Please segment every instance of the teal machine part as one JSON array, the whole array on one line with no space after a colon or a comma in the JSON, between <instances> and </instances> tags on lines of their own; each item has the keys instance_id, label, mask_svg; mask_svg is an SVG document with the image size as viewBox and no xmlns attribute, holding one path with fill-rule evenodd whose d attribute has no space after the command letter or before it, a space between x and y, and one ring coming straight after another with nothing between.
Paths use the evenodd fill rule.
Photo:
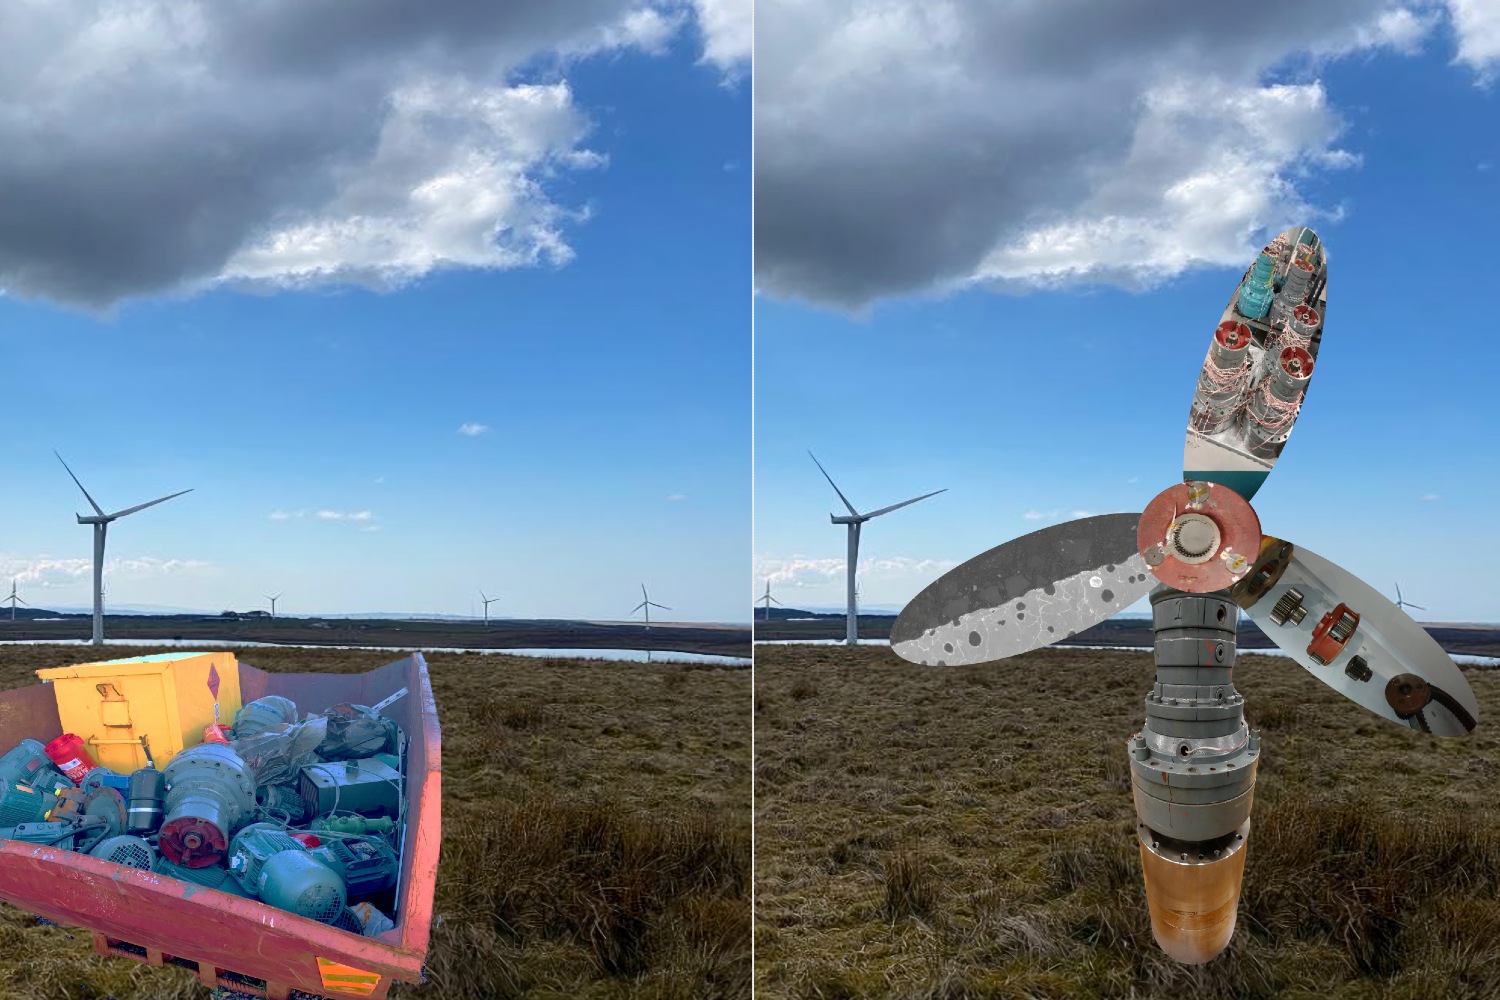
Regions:
<instances>
[{"instance_id":1,"label":"teal machine part","mask_svg":"<svg viewBox=\"0 0 1500 1000\"><path fill-rule=\"evenodd\" d=\"M284 851L269 858L262 866L256 893L266 904L331 925L338 920L346 907L345 887L339 874L307 853L300 851Z\"/></svg>"},{"instance_id":2,"label":"teal machine part","mask_svg":"<svg viewBox=\"0 0 1500 1000\"><path fill-rule=\"evenodd\" d=\"M175 864L164 858L159 857L152 870L157 874L210 888L241 897L250 897L248 893L241 887L226 868L216 865L197 868L192 868Z\"/></svg>"},{"instance_id":3,"label":"teal machine part","mask_svg":"<svg viewBox=\"0 0 1500 1000\"><path fill-rule=\"evenodd\" d=\"M394 885L400 862L392 849L374 838L332 837L308 852L313 858L322 862L340 875L345 886L347 897L351 899L376 894Z\"/></svg>"},{"instance_id":4,"label":"teal machine part","mask_svg":"<svg viewBox=\"0 0 1500 1000\"><path fill-rule=\"evenodd\" d=\"M260 822L248 825L236 834L231 842L228 857L228 868L243 887L253 892L258 882L264 863L275 855L287 850L306 851L305 846L295 840L273 823Z\"/></svg>"},{"instance_id":5,"label":"teal machine part","mask_svg":"<svg viewBox=\"0 0 1500 1000\"><path fill-rule=\"evenodd\" d=\"M1269 309L1274 295L1274 289L1272 279L1276 262L1263 251L1258 257L1240 288L1238 298L1238 311L1247 318L1254 319L1263 318Z\"/></svg>"},{"instance_id":6,"label":"teal machine part","mask_svg":"<svg viewBox=\"0 0 1500 1000\"><path fill-rule=\"evenodd\" d=\"M56 802L56 796L51 791L43 791L23 782L0 779L0 826L8 827L42 820Z\"/></svg>"},{"instance_id":7,"label":"teal machine part","mask_svg":"<svg viewBox=\"0 0 1500 1000\"><path fill-rule=\"evenodd\" d=\"M369 833L390 833L394 828L394 821L389 817L372 818L355 815L353 816L336 816L324 817L313 820L309 827L312 832L316 833L324 831L357 835Z\"/></svg>"},{"instance_id":8,"label":"teal machine part","mask_svg":"<svg viewBox=\"0 0 1500 1000\"><path fill-rule=\"evenodd\" d=\"M400 805L401 775L388 761L397 760L392 755L384 754L364 759L307 765L301 769L299 786L307 816L324 816L333 811L392 816L398 815Z\"/></svg>"},{"instance_id":9,"label":"teal machine part","mask_svg":"<svg viewBox=\"0 0 1500 1000\"><path fill-rule=\"evenodd\" d=\"M121 834L103 839L89 851L90 855L112 863L147 871L151 871L156 860L156 853L148 841L141 837L127 834Z\"/></svg>"},{"instance_id":10,"label":"teal machine part","mask_svg":"<svg viewBox=\"0 0 1500 1000\"><path fill-rule=\"evenodd\" d=\"M0 828L0 840L10 840L48 846L58 846L71 849L73 840L82 830L78 824L62 821L24 823L11 827Z\"/></svg>"},{"instance_id":11,"label":"teal machine part","mask_svg":"<svg viewBox=\"0 0 1500 1000\"><path fill-rule=\"evenodd\" d=\"M0 758L0 781L26 784L45 792L54 791L58 788L71 786L72 782L59 772L45 753L42 742L32 739L24 739Z\"/></svg>"}]
</instances>

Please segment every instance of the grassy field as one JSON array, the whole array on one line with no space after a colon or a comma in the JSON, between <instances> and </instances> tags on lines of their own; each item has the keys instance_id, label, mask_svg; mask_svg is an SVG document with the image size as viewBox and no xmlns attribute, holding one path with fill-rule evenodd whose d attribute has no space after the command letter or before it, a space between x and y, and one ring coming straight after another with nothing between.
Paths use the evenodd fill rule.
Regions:
<instances>
[{"instance_id":1,"label":"grassy field","mask_svg":"<svg viewBox=\"0 0 1500 1000\"><path fill-rule=\"evenodd\" d=\"M750 990L749 671L514 657L434 654L427 657L443 734L443 841L426 986L394 985L392 998L681 998L748 997ZM95 956L87 933L36 924L34 918L0 902L0 999L175 1000L208 995L188 973ZM241 660L269 671L360 672L400 657L387 651L244 650ZM0 689L36 682L32 670L78 661L80 649L20 645L0 650ZM129 646L118 655L135 656L149 651Z\"/></svg>"},{"instance_id":2,"label":"grassy field","mask_svg":"<svg viewBox=\"0 0 1500 1000\"><path fill-rule=\"evenodd\" d=\"M1239 661L1234 679L1264 737L1237 932L1226 953L1204 967L1179 966L1152 939L1142 886L1124 742L1140 726L1153 672L1150 654L1046 649L985 667L914 668L883 648L768 646L756 650L756 981L759 1000L778 998L1198 997L1500 998L1500 671L1466 672L1480 702L1480 728L1467 739L1442 739L1399 728L1346 701L1289 661L1248 655Z\"/></svg>"}]
</instances>

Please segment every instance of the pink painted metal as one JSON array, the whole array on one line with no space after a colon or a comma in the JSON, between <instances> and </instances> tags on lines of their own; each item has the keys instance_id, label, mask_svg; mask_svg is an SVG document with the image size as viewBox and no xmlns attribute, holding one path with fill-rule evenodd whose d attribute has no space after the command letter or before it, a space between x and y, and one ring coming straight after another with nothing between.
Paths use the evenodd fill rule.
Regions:
<instances>
[{"instance_id":1,"label":"pink painted metal","mask_svg":"<svg viewBox=\"0 0 1500 1000\"><path fill-rule=\"evenodd\" d=\"M395 927L370 939L260 903L69 851L10 841L0 842L0 898L54 922L89 929L100 954L128 956L154 966L168 964L193 968L202 983L278 1000L287 1000L293 988L311 996L384 998L392 981L421 982L429 938L440 841L441 756L439 726L425 659L417 653L363 674L271 674L242 663L240 681L244 703L272 693L293 699L302 711L320 711L342 702L372 705L405 686L410 693L385 710L408 736L407 823ZM46 743L60 734L61 727L50 685L40 684L0 693L0 745L9 746L29 737ZM332 992L322 978L318 958L380 976L373 989Z\"/></svg>"}]
</instances>

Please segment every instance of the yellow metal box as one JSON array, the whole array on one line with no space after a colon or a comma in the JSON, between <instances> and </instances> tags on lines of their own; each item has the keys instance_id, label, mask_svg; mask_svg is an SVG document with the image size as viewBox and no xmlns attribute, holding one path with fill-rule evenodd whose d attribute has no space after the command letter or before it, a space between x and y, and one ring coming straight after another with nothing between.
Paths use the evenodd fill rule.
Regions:
<instances>
[{"instance_id":1,"label":"yellow metal box","mask_svg":"<svg viewBox=\"0 0 1500 1000\"><path fill-rule=\"evenodd\" d=\"M80 737L97 763L124 775L147 765L141 739L145 736L155 766L162 769L182 750L203 743L203 728L219 720L228 726L241 706L239 666L232 652L169 653L37 670L39 679L53 684L62 729Z\"/></svg>"}]
</instances>

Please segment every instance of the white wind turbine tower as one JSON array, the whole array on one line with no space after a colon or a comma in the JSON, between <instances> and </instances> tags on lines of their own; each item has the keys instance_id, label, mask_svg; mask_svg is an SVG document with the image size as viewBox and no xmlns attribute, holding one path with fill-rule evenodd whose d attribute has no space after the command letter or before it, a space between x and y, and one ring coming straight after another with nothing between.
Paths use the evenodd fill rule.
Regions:
<instances>
[{"instance_id":1,"label":"white wind turbine tower","mask_svg":"<svg viewBox=\"0 0 1500 1000\"><path fill-rule=\"evenodd\" d=\"M191 489L182 491L108 514L97 504L59 454L54 452L95 512L95 516L75 515L79 524L90 524L94 527L93 571L94 605L91 644L103 645L103 564L107 527L113 521L193 491Z\"/></svg>"},{"instance_id":2,"label":"white wind turbine tower","mask_svg":"<svg viewBox=\"0 0 1500 1000\"><path fill-rule=\"evenodd\" d=\"M765 608L765 618L769 620L770 605L773 603L784 607L783 603L771 596L770 587L770 580L766 579L766 590L763 596L756 601L757 604L764 604Z\"/></svg>"},{"instance_id":3,"label":"white wind turbine tower","mask_svg":"<svg viewBox=\"0 0 1500 1000\"><path fill-rule=\"evenodd\" d=\"M264 595L262 596L270 602L270 614L273 619L276 615L276 601L282 596L281 592L275 595Z\"/></svg>"},{"instance_id":4,"label":"white wind turbine tower","mask_svg":"<svg viewBox=\"0 0 1500 1000\"><path fill-rule=\"evenodd\" d=\"M9 603L11 607L11 620L14 621L16 616L16 608L17 604L25 605L31 607L28 603L18 597L17 590L17 581L13 578L12 585L12 590L8 598L0 602L1 603Z\"/></svg>"},{"instance_id":5,"label":"white wind turbine tower","mask_svg":"<svg viewBox=\"0 0 1500 1000\"><path fill-rule=\"evenodd\" d=\"M484 624L487 628L489 622L488 611L490 604L498 602L499 598L488 598L482 590L479 592L484 605Z\"/></svg>"},{"instance_id":6,"label":"white wind turbine tower","mask_svg":"<svg viewBox=\"0 0 1500 1000\"><path fill-rule=\"evenodd\" d=\"M858 512L840 490L810 451L811 457L849 511L849 516L830 515L831 523L848 525L848 545L846 643L852 645L857 644L857 591L856 578L860 529L863 524L873 518L893 511L946 491L946 489L935 491L864 514Z\"/></svg>"},{"instance_id":7,"label":"white wind turbine tower","mask_svg":"<svg viewBox=\"0 0 1500 1000\"><path fill-rule=\"evenodd\" d=\"M1399 581L1396 585L1397 596L1396 605L1399 610L1408 607L1415 608L1419 610L1427 610L1421 606L1404 601L1399 586Z\"/></svg>"}]
</instances>

